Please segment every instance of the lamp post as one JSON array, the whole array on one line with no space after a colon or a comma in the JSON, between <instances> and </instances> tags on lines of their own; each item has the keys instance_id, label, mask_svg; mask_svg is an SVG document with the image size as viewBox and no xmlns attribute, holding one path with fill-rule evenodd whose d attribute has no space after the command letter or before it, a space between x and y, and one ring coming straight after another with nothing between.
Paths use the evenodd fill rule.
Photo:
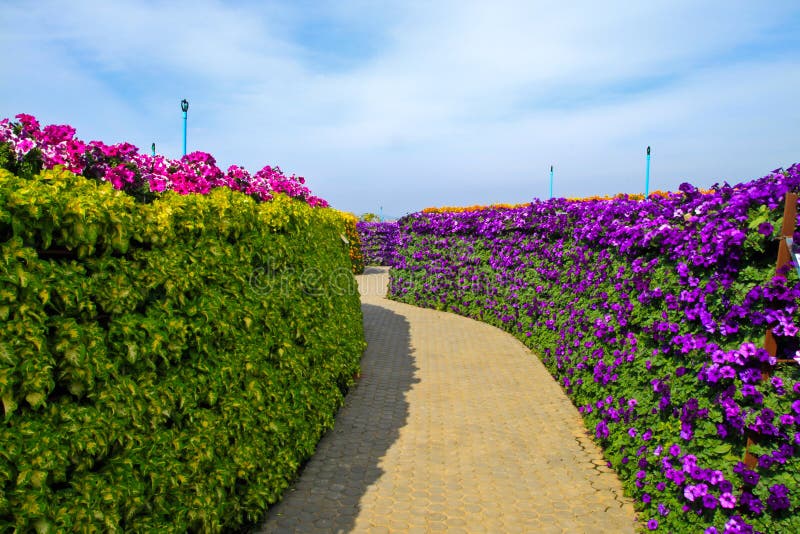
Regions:
<instances>
[{"instance_id":1,"label":"lamp post","mask_svg":"<svg viewBox=\"0 0 800 534\"><path fill-rule=\"evenodd\" d=\"M646 155L646 171L645 194L645 201L649 196L650 171L651 150L650 146L647 146Z\"/></svg>"},{"instance_id":2,"label":"lamp post","mask_svg":"<svg viewBox=\"0 0 800 534\"><path fill-rule=\"evenodd\" d=\"M380 206L380 210L379 221L382 222L383 222L383 208L384 207Z\"/></svg>"},{"instance_id":3,"label":"lamp post","mask_svg":"<svg viewBox=\"0 0 800 534\"><path fill-rule=\"evenodd\" d=\"M549 197L551 200L553 197L553 184L554 168L551 164L550 168Z\"/></svg>"},{"instance_id":4,"label":"lamp post","mask_svg":"<svg viewBox=\"0 0 800 534\"><path fill-rule=\"evenodd\" d=\"M183 155L185 156L187 151L186 149L187 127L187 115L189 104L187 100L183 99L181 102L181 108L183 115Z\"/></svg>"},{"instance_id":5,"label":"lamp post","mask_svg":"<svg viewBox=\"0 0 800 534\"><path fill-rule=\"evenodd\" d=\"M156 146L154 142L153 142L151 146L152 156L155 157L156 153Z\"/></svg>"}]
</instances>

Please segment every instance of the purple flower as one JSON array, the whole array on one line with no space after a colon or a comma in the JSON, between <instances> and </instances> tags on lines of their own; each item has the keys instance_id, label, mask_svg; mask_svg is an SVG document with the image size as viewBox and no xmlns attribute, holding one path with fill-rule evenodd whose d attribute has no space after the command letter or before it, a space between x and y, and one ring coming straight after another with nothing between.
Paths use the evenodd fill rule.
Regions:
<instances>
[{"instance_id":1,"label":"purple flower","mask_svg":"<svg viewBox=\"0 0 800 534\"><path fill-rule=\"evenodd\" d=\"M763 511L763 505L762 501L751 493L747 491L743 491L741 497L741 505L747 510L751 513L755 515L760 515Z\"/></svg>"},{"instance_id":2,"label":"purple flower","mask_svg":"<svg viewBox=\"0 0 800 534\"><path fill-rule=\"evenodd\" d=\"M767 506L773 511L785 510L790 508L790 502L788 496L788 490L786 486L782 484L778 484L770 487L769 489L770 495L767 499Z\"/></svg>"},{"instance_id":3,"label":"purple flower","mask_svg":"<svg viewBox=\"0 0 800 534\"><path fill-rule=\"evenodd\" d=\"M715 509L718 503L718 499L712 494L703 495L702 500L703 506L708 509Z\"/></svg>"},{"instance_id":4,"label":"purple flower","mask_svg":"<svg viewBox=\"0 0 800 534\"><path fill-rule=\"evenodd\" d=\"M772 456L768 454L765 454L758 457L758 467L764 469L768 469L772 466L775 461Z\"/></svg>"},{"instance_id":5,"label":"purple flower","mask_svg":"<svg viewBox=\"0 0 800 534\"><path fill-rule=\"evenodd\" d=\"M719 499L720 507L728 509L733 509L736 504L736 497L731 493L727 492L720 495Z\"/></svg>"},{"instance_id":6,"label":"purple flower","mask_svg":"<svg viewBox=\"0 0 800 534\"><path fill-rule=\"evenodd\" d=\"M707 494L708 487L704 484L698 484L696 485L687 485L684 489L684 496L688 501L693 501L698 498L700 498Z\"/></svg>"},{"instance_id":7,"label":"purple flower","mask_svg":"<svg viewBox=\"0 0 800 534\"><path fill-rule=\"evenodd\" d=\"M609 434L609 430L607 425L605 421L601 420L596 426L595 433L597 438L602 439L608 438Z\"/></svg>"},{"instance_id":8,"label":"purple flower","mask_svg":"<svg viewBox=\"0 0 800 534\"><path fill-rule=\"evenodd\" d=\"M733 515L725 524L725 533L733 534L736 533L752 533L753 531L752 526L745 522L742 517L738 515Z\"/></svg>"},{"instance_id":9,"label":"purple flower","mask_svg":"<svg viewBox=\"0 0 800 534\"><path fill-rule=\"evenodd\" d=\"M658 528L658 524L659 524L657 519L650 519L647 523L647 528L652 531L656 530Z\"/></svg>"},{"instance_id":10,"label":"purple flower","mask_svg":"<svg viewBox=\"0 0 800 534\"><path fill-rule=\"evenodd\" d=\"M757 485L759 481L760 475L754 471L747 469L742 472L742 476L744 483L753 486Z\"/></svg>"}]
</instances>

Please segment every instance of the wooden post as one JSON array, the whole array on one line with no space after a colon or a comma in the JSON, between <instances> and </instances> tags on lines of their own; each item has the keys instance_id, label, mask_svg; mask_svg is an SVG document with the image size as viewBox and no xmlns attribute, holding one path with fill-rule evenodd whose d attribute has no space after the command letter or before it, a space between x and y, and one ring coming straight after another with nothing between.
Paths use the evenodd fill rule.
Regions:
<instances>
[{"instance_id":1,"label":"wooden post","mask_svg":"<svg viewBox=\"0 0 800 534\"><path fill-rule=\"evenodd\" d=\"M789 248L786 238L792 238L796 228L798 194L794 193L786 193L783 221L780 237L776 272L791 261L792 252ZM744 462L749 469L756 469L758 458L750 450L756 441L754 433L748 431ZM766 331L764 346L770 356L777 357L778 351L778 344L771 328ZM770 374L767 366L762 366L762 381L769 380ZM778 363L792 362L795 360L778 360Z\"/></svg>"}]
</instances>

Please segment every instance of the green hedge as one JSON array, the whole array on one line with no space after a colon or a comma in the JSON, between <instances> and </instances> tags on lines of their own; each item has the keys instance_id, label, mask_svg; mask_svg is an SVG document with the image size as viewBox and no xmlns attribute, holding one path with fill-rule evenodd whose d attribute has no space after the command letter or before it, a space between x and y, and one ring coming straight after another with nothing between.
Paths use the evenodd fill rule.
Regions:
<instances>
[{"instance_id":1,"label":"green hedge","mask_svg":"<svg viewBox=\"0 0 800 534\"><path fill-rule=\"evenodd\" d=\"M206 196L168 193L146 205L111 187L59 170L44 172L30 181L0 169L0 393L3 417L0 433L0 531L102 531L217 532L257 520L281 494L332 421L357 370L364 346L361 313L340 215L331 209L316 209L282 196L260 205L247 196L221 188Z\"/></svg>"},{"instance_id":2,"label":"green hedge","mask_svg":"<svg viewBox=\"0 0 800 534\"><path fill-rule=\"evenodd\" d=\"M357 225L358 219L351 213L338 211L345 224L345 235L349 248L349 255L352 265L352 270L354 274L363 274L365 266L362 248L361 236L357 229Z\"/></svg>"}]
</instances>

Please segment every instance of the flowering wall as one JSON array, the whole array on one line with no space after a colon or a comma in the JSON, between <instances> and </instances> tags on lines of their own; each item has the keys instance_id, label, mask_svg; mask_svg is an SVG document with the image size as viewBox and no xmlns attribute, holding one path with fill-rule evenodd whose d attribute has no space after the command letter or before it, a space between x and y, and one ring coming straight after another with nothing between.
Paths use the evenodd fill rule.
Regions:
<instances>
[{"instance_id":1,"label":"flowering wall","mask_svg":"<svg viewBox=\"0 0 800 534\"><path fill-rule=\"evenodd\" d=\"M265 203L226 188L215 188L206 195L166 192L145 204L105 183L87 179L63 169L47 170L33 177L20 177L0 168L0 532L239 532L245 524L260 520L269 505L276 502L332 422L357 371L364 346L361 308L347 245L342 241L346 222L339 211L314 208L281 194Z\"/></svg>"},{"instance_id":2,"label":"flowering wall","mask_svg":"<svg viewBox=\"0 0 800 534\"><path fill-rule=\"evenodd\" d=\"M147 198L148 194L171 190L182 194L197 193L205 194L215 187L225 187L242 192L262 201L270 200L277 193L300 199L312 206L328 207L326 201L311 194L303 177L287 176L277 167L266 166L252 176L245 168L233 165L224 172L216 166L216 161L210 154L200 151L189 153L177 161L164 156L139 153L138 148L128 143L108 145L100 141L85 142L75 137L76 129L67 125L49 125L42 129L34 116L19 114L14 122L8 119L0 120L0 166L21 175L34 176L40 169L51 169L59 164L76 174L111 183L117 189L121 189L138 196Z\"/></svg>"},{"instance_id":3,"label":"flowering wall","mask_svg":"<svg viewBox=\"0 0 800 534\"><path fill-rule=\"evenodd\" d=\"M365 267L362 247L361 236L357 226L358 220L354 214L346 212L338 212L342 218L345 224L345 233L344 237L349 247L349 254L352 266L352 270L354 274L362 274Z\"/></svg>"},{"instance_id":4,"label":"flowering wall","mask_svg":"<svg viewBox=\"0 0 800 534\"><path fill-rule=\"evenodd\" d=\"M364 263L371 265L392 265L399 236L399 228L397 222L374 222L358 221L357 228L360 236L364 260Z\"/></svg>"},{"instance_id":5,"label":"flowering wall","mask_svg":"<svg viewBox=\"0 0 800 534\"><path fill-rule=\"evenodd\" d=\"M537 353L581 412L637 504L643 527L664 532L800 532L800 367L796 362L799 283L793 268L774 275L785 192L800 189L800 166L747 183L701 191L685 183L677 193L650 197L647 201L625 197L577 202L559 199L513 208L459 212L445 211L412 214L400 221L401 236L391 275L390 296L397 300L459 313L491 323L515 334ZM762 348L766 329L773 328L780 345L779 362ZM754 437L758 466L751 471L742 462L747 436Z\"/></svg>"}]
</instances>

